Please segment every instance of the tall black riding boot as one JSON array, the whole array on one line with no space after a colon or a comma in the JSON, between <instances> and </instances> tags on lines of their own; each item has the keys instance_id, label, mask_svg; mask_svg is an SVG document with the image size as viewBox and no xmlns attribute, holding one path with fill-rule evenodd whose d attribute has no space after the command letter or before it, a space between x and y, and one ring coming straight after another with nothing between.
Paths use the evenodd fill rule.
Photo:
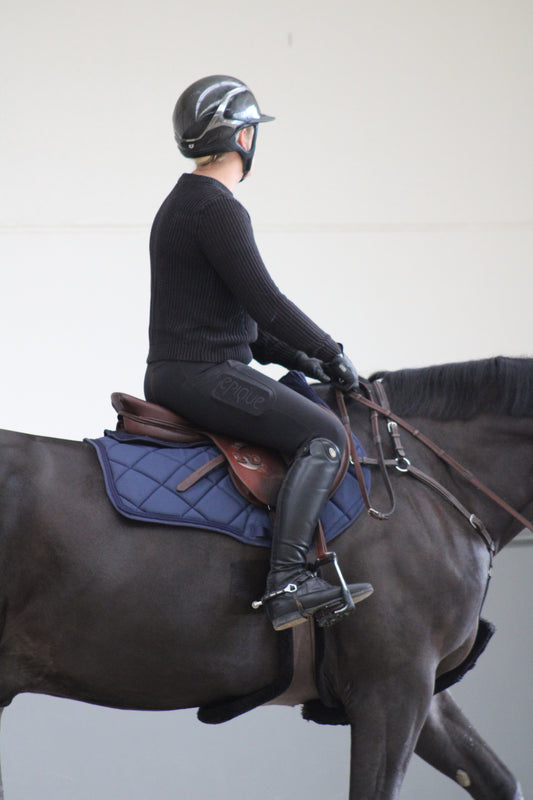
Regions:
<instances>
[{"instance_id":1,"label":"tall black riding boot","mask_svg":"<svg viewBox=\"0 0 533 800\"><path fill-rule=\"evenodd\" d=\"M342 603L343 596L341 587L331 585L307 569L307 554L312 542L319 518L340 466L340 453L335 444L326 438L315 438L298 451L282 485L278 496L273 536L270 571L263 603L275 630L281 630L301 623L318 610L336 603ZM368 597L374 589L369 583L352 584L347 587L355 603Z\"/></svg>"}]
</instances>

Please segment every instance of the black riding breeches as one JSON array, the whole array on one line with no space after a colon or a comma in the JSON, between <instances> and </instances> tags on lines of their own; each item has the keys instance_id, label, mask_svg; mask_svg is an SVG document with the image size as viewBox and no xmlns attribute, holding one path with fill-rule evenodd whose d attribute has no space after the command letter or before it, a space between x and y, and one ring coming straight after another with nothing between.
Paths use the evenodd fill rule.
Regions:
<instances>
[{"instance_id":1,"label":"black riding breeches","mask_svg":"<svg viewBox=\"0 0 533 800\"><path fill-rule=\"evenodd\" d=\"M342 424L336 416L293 390L239 361L229 360L218 364L200 362L162 361L149 363L146 373L144 389L147 400L166 407L188 419L199 427L292 454L303 444L317 437L328 438L343 452L346 445L346 435Z\"/></svg>"}]
</instances>

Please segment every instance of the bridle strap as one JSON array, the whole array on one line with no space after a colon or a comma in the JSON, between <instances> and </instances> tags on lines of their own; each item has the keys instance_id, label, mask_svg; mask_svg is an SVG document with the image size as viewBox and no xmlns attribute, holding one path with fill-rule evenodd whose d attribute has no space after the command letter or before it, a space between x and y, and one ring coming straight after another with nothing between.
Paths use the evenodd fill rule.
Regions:
<instances>
[{"instance_id":1,"label":"bridle strap","mask_svg":"<svg viewBox=\"0 0 533 800\"><path fill-rule=\"evenodd\" d=\"M340 419L344 426L346 431L349 444L350 460L354 468L361 493L367 511L370 516L380 520L386 520L390 518L394 512L395 508L395 500L394 495L387 471L383 453L381 438L379 431L378 420L378 414L373 411L372 422L373 437L378 453L378 462L387 491L390 500L391 506L388 512L381 512L372 507L368 494L361 466L361 461L357 453L351 433L351 429L350 422L344 399L344 394L339 388L336 393Z\"/></svg>"},{"instance_id":2,"label":"bridle strap","mask_svg":"<svg viewBox=\"0 0 533 800\"><path fill-rule=\"evenodd\" d=\"M474 475L439 446L413 426L397 415L388 408L376 402L369 397L365 397L362 393L352 391L347 394L358 403L391 420L419 441L464 478L515 519L524 527L533 532L533 523L528 520L498 495L487 487ZM344 411L347 415L345 404ZM344 397L341 402L344 404Z\"/></svg>"}]
</instances>

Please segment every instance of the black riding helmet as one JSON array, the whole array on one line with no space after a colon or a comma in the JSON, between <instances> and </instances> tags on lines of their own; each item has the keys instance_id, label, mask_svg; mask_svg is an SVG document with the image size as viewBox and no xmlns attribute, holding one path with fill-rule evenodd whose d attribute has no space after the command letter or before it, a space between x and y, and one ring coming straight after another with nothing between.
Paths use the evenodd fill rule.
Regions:
<instances>
[{"instance_id":1,"label":"black riding helmet","mask_svg":"<svg viewBox=\"0 0 533 800\"><path fill-rule=\"evenodd\" d=\"M243 179L250 170L254 156L257 133L256 126L260 123L270 121L275 118L260 113L258 104L252 92L241 80L225 75L214 75L200 79L187 88L178 99L173 114L174 135L180 151L184 156L194 158L225 152L237 151L243 160ZM236 141L239 130L254 126L254 136L250 150L245 150Z\"/></svg>"}]
</instances>

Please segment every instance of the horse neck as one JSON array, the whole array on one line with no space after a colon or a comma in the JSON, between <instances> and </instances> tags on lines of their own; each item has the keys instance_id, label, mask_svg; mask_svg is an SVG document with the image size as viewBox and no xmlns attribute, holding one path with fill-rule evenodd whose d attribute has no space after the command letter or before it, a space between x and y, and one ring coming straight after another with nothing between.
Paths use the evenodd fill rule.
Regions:
<instances>
[{"instance_id":1,"label":"horse neck","mask_svg":"<svg viewBox=\"0 0 533 800\"><path fill-rule=\"evenodd\" d=\"M486 486L498 495L530 521L533 504L533 417L526 418L506 416L481 415L471 420L457 423L459 460ZM473 486L468 491L472 504L480 504L482 511L479 515L485 522L495 539L499 550L505 546L521 531L523 526Z\"/></svg>"},{"instance_id":2,"label":"horse neck","mask_svg":"<svg viewBox=\"0 0 533 800\"><path fill-rule=\"evenodd\" d=\"M533 417L523 418L504 416L480 415L468 420L456 420L438 421L425 418L412 418L407 420L473 474L476 478L529 520L533 511ZM432 453L406 433L402 433L402 442L407 454L413 464L441 482L470 510L484 522L494 539L499 551L522 530L522 525L478 489L449 468Z\"/></svg>"}]
</instances>

